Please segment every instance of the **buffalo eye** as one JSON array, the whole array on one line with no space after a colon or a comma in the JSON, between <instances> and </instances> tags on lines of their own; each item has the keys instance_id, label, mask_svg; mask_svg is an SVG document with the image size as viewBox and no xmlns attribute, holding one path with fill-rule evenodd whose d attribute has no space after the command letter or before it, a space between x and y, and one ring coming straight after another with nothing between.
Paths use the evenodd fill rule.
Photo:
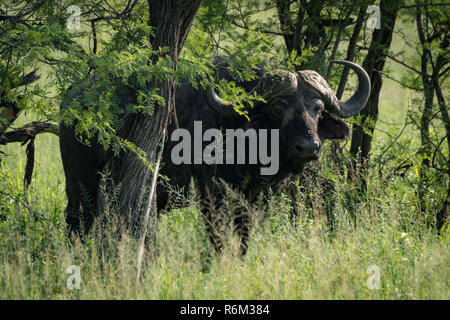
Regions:
<instances>
[{"instance_id":1,"label":"buffalo eye","mask_svg":"<svg viewBox=\"0 0 450 320\"><path fill-rule=\"evenodd\" d=\"M271 114L281 116L279 115L283 114L286 107L284 103L280 102L276 102L270 106L270 110Z\"/></svg>"},{"instance_id":2,"label":"buffalo eye","mask_svg":"<svg viewBox=\"0 0 450 320\"><path fill-rule=\"evenodd\" d=\"M315 115L320 115L324 109L324 104L322 100L318 98L317 98L313 100L312 106L312 110Z\"/></svg>"}]
</instances>

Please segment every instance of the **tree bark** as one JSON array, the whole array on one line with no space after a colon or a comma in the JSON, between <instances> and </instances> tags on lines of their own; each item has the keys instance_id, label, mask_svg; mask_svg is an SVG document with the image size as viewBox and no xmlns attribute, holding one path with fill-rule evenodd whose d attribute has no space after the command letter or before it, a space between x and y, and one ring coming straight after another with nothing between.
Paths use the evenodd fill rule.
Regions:
<instances>
[{"instance_id":1,"label":"tree bark","mask_svg":"<svg viewBox=\"0 0 450 320\"><path fill-rule=\"evenodd\" d=\"M173 68L177 69L177 62L181 50L194 18L203 0L148 0L149 12L149 25L155 29L154 36L150 39L154 49L165 47L169 48L168 54L174 63ZM147 185L152 176L151 171L134 153L129 152L117 157L112 158L107 166L111 172L113 183L120 188L118 199L118 204L121 214L125 219L128 227L133 231L137 230L141 213L145 205L143 201ZM149 86L160 89L159 93L165 100L165 106L156 106L153 115L149 116L140 114L128 116L125 127L130 129L125 134L126 138L140 148L145 151L150 162L155 163L157 147L166 128L168 123L169 116L174 106L175 83L172 79L167 81L153 83ZM159 57L155 56L154 61ZM154 174L158 174L155 169Z\"/></svg>"},{"instance_id":2,"label":"tree bark","mask_svg":"<svg viewBox=\"0 0 450 320\"><path fill-rule=\"evenodd\" d=\"M26 164L24 178L24 190L26 190L30 184L32 179L32 175L34 166L34 155L35 151L34 140L36 136L41 133L52 133L58 135L58 130L53 124L45 122L33 122L24 126L24 127L12 130L3 134L0 133L0 145L5 145L9 143L20 142L22 146L28 143L26 150L27 159ZM1 164L1 157L0 162Z\"/></svg>"},{"instance_id":3,"label":"tree bark","mask_svg":"<svg viewBox=\"0 0 450 320\"><path fill-rule=\"evenodd\" d=\"M291 18L289 14L290 8L290 0L276 0L277 9L281 30L284 35L283 35L286 47L290 51L295 48L294 43L294 38L292 35L294 28ZM298 17L303 17L302 10L302 5L300 5L299 10ZM298 27L302 25L297 23Z\"/></svg>"},{"instance_id":4,"label":"tree bark","mask_svg":"<svg viewBox=\"0 0 450 320\"><path fill-rule=\"evenodd\" d=\"M356 49L360 33L362 28L368 5L365 2L360 8L354 28L351 36L349 42L347 49L346 60L349 61L354 62ZM338 167L342 176L344 173L344 166L340 164L342 164L342 148L339 147L340 142L335 140L334 139L331 143L332 158L335 163ZM350 69L345 65L341 75L341 76L336 95L340 101L343 95L347 82Z\"/></svg>"},{"instance_id":5,"label":"tree bark","mask_svg":"<svg viewBox=\"0 0 450 320\"><path fill-rule=\"evenodd\" d=\"M442 69L449 63L445 53L440 53L437 58L433 73L433 80L434 88L438 103L439 108L445 128L447 144L447 166L446 170L447 176L447 193L441 209L437 214L436 219L436 225L439 232L444 225L449 222L450 214L450 118L448 109L448 105L446 101L439 82L439 75ZM442 52L446 52L446 50L449 46L450 42L450 33L447 31L440 45Z\"/></svg>"},{"instance_id":6,"label":"tree bark","mask_svg":"<svg viewBox=\"0 0 450 320\"><path fill-rule=\"evenodd\" d=\"M291 1L287 0L277 0L276 2L278 15L281 29L284 34L284 38L286 47L289 52L295 51L300 55L305 48L318 47L318 50L311 59L299 66L298 70L305 69L317 69L317 67L324 65L326 45L326 34L324 26L324 22L321 18L321 12L324 5L324 1L313 1L301 0L299 6L295 22L291 18L289 13L290 9Z\"/></svg>"},{"instance_id":7,"label":"tree bark","mask_svg":"<svg viewBox=\"0 0 450 320\"><path fill-rule=\"evenodd\" d=\"M9 131L3 134L0 133L0 145L5 145L9 143L19 142L23 145L35 138L37 134L44 133L52 133L58 136L58 128L53 124L46 122L32 122L20 128Z\"/></svg>"},{"instance_id":8,"label":"tree bark","mask_svg":"<svg viewBox=\"0 0 450 320\"><path fill-rule=\"evenodd\" d=\"M421 64L420 75L422 83L424 95L424 107L423 109L419 127L421 139L421 152L422 158L419 171L418 195L420 202L420 209L423 214L427 211L426 199L427 179L429 170L432 147L429 131L430 124L433 117L433 106L434 94L433 81L434 75L430 75L428 71L429 64L432 63L431 58L431 53L428 47L429 43L424 31L422 11L420 7L417 7L416 12L416 23L419 40L422 48L421 59Z\"/></svg>"},{"instance_id":9,"label":"tree bark","mask_svg":"<svg viewBox=\"0 0 450 320\"><path fill-rule=\"evenodd\" d=\"M301 69L311 69L318 70L322 75L326 71L325 66L325 52L328 46L326 39L326 32L321 20L321 13L324 6L324 0L319 0L308 3L306 11L308 16L304 20L305 29L304 42L304 48L307 49L313 47L319 48L309 60L301 64Z\"/></svg>"},{"instance_id":10,"label":"tree bark","mask_svg":"<svg viewBox=\"0 0 450 320\"><path fill-rule=\"evenodd\" d=\"M347 50L346 60L353 62L355 57L356 47L362 27L368 6L365 2L361 7L357 17L356 23L354 27L352 35L349 41L349 44ZM336 95L338 99L342 98L344 91L348 78L349 73L349 69L346 65L344 67L338 87Z\"/></svg>"},{"instance_id":11,"label":"tree bark","mask_svg":"<svg viewBox=\"0 0 450 320\"><path fill-rule=\"evenodd\" d=\"M363 171L369 159L371 148L372 136L378 117L378 109L379 97L382 85L382 71L384 67L386 59L386 55L391 45L392 37L400 2L399 0L382 0L380 4L381 20L381 28L374 30L369 50L363 62L362 66L369 74L371 81L371 93L365 108L360 113L362 116L361 125L353 125L353 131L350 151L353 159L351 171L353 176ZM362 189L366 189L365 179L361 175ZM367 128L368 134L363 130L363 126Z\"/></svg>"},{"instance_id":12,"label":"tree bark","mask_svg":"<svg viewBox=\"0 0 450 320\"><path fill-rule=\"evenodd\" d=\"M434 86L436 94L438 101L439 108L441 113L445 128L446 132L446 136L448 148L447 161L447 190L446 199L444 200L442 209L437 213L436 220L436 225L438 230L441 230L445 223L449 222L450 214L450 119L447 105L438 80L436 77L434 80Z\"/></svg>"}]
</instances>

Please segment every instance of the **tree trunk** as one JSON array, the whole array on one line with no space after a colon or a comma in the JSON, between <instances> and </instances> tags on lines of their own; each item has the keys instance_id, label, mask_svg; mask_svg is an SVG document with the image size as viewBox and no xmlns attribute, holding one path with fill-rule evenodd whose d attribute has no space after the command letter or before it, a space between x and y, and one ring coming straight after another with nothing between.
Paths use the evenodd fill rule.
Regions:
<instances>
[{"instance_id":1,"label":"tree trunk","mask_svg":"<svg viewBox=\"0 0 450 320\"><path fill-rule=\"evenodd\" d=\"M290 0L276 0L277 9L281 30L283 32L284 36L285 45L290 53L296 46L294 43L294 38L293 34L294 28L291 18L289 14L290 8ZM298 18L303 17L302 9L302 5L299 6ZM297 23L297 27L301 27L301 23Z\"/></svg>"},{"instance_id":2,"label":"tree trunk","mask_svg":"<svg viewBox=\"0 0 450 320\"><path fill-rule=\"evenodd\" d=\"M318 50L311 59L301 65L298 69L317 69L317 67L323 67L325 58L324 54L327 47L326 42L326 34L324 26L321 19L321 14L324 4L323 0L317 1L311 1L301 0L295 22L291 18L289 13L291 2L290 0L277 0L276 2L278 15L281 29L284 34L285 45L289 53L295 50L299 56L303 50L313 47L318 47Z\"/></svg>"},{"instance_id":3,"label":"tree trunk","mask_svg":"<svg viewBox=\"0 0 450 320\"><path fill-rule=\"evenodd\" d=\"M439 230L443 227L445 223L449 221L450 215L450 119L448 111L446 102L437 78L437 76L434 80L434 86L436 94L438 101L439 108L441 113L445 128L446 132L446 136L448 148L447 163L447 193L446 198L444 201L442 209L437 213L436 220L437 229Z\"/></svg>"},{"instance_id":4,"label":"tree trunk","mask_svg":"<svg viewBox=\"0 0 450 320\"><path fill-rule=\"evenodd\" d=\"M172 60L176 69L179 55L194 18L203 0L148 0L149 12L149 25L155 29L155 33L151 40L153 48L168 47L168 54ZM146 167L142 161L138 159L134 153L129 152L118 157L112 158L108 164L108 168L111 172L114 185L121 187L118 198L118 203L121 214L125 219L127 225L132 231L136 231L139 224L139 219L145 204L143 200L146 191L146 187L152 176L150 169ZM155 106L154 114L150 116L139 114L130 116L127 120L125 127L130 129L126 134L127 140L132 142L138 147L145 151L149 160L154 163L156 159L157 147L166 128L168 123L169 116L174 106L175 83L171 80L149 84L160 90L159 94L165 99L165 106Z\"/></svg>"},{"instance_id":5,"label":"tree trunk","mask_svg":"<svg viewBox=\"0 0 450 320\"><path fill-rule=\"evenodd\" d=\"M347 50L346 60L353 62L355 57L356 47L362 27L368 6L365 2L361 7L358 15L356 23L354 27L352 35L349 41L349 44ZM349 69L346 65L344 67L339 84L336 95L338 99L342 98L344 91L348 78L349 73Z\"/></svg>"},{"instance_id":6,"label":"tree trunk","mask_svg":"<svg viewBox=\"0 0 450 320\"><path fill-rule=\"evenodd\" d=\"M382 73L386 59L386 55L390 47L394 28L400 1L398 0L382 0L380 4L381 20L381 28L374 30L369 50L363 62L363 67L369 75L371 80L371 93L365 108L360 113L362 116L361 125L353 125L353 132L350 151L353 159L352 164L352 175L362 172L367 163L371 149L372 136L378 116L378 109L379 97L382 85ZM364 177L361 177L362 189L366 190L366 183ZM368 132L366 134L362 127L366 127Z\"/></svg>"},{"instance_id":7,"label":"tree trunk","mask_svg":"<svg viewBox=\"0 0 450 320\"><path fill-rule=\"evenodd\" d=\"M430 156L432 148L429 133L429 128L432 118L432 113L434 94L431 77L428 73L428 66L430 62L431 53L427 47L427 43L423 28L421 8L417 8L416 15L416 23L418 35L422 47L421 62L421 77L424 94L424 107L420 121L421 150L422 158L419 173L418 195L420 202L420 209L422 213L426 212L426 185L427 175L430 163Z\"/></svg>"},{"instance_id":8,"label":"tree trunk","mask_svg":"<svg viewBox=\"0 0 450 320\"><path fill-rule=\"evenodd\" d=\"M362 27L365 19L367 8L367 3L364 3L360 8L354 28L351 36L349 42L347 49L346 60L349 61L354 62L356 49L357 44ZM343 155L342 157L342 148L339 147L340 142L335 140L334 139L331 143L332 159L339 169L341 175L344 175L344 167L342 164ZM341 75L341 76L336 95L339 100L341 100L347 83L349 72L349 68L345 65Z\"/></svg>"},{"instance_id":9,"label":"tree trunk","mask_svg":"<svg viewBox=\"0 0 450 320\"><path fill-rule=\"evenodd\" d=\"M307 49L313 47L318 47L317 51L315 51L313 56L301 65L301 69L312 69L317 70L320 74L325 74L325 52L328 46L326 39L326 32L321 20L321 14L325 1L319 0L308 3L307 10L307 16L304 20L305 30L304 48Z\"/></svg>"}]
</instances>

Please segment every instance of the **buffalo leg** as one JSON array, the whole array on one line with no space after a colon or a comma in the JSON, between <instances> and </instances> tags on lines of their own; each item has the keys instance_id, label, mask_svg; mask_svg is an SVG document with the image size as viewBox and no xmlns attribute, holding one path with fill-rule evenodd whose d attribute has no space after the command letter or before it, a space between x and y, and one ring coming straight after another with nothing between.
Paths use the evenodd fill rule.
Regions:
<instances>
[{"instance_id":1,"label":"buffalo leg","mask_svg":"<svg viewBox=\"0 0 450 320\"><path fill-rule=\"evenodd\" d=\"M203 209L202 213L210 239L212 245L216 253L221 253L223 249L223 234L219 231L221 230L222 220L217 212L213 212Z\"/></svg>"},{"instance_id":2,"label":"buffalo leg","mask_svg":"<svg viewBox=\"0 0 450 320\"><path fill-rule=\"evenodd\" d=\"M245 255L247 251L248 247L249 229L249 216L246 210L239 210L241 209L234 211L234 222L235 230L240 240L240 249L241 255Z\"/></svg>"},{"instance_id":3,"label":"buffalo leg","mask_svg":"<svg viewBox=\"0 0 450 320\"><path fill-rule=\"evenodd\" d=\"M69 185L71 184L67 184L66 188L66 192L68 197L68 203L65 212L65 216L66 222L70 230L68 231L78 233L80 230L80 194Z\"/></svg>"},{"instance_id":4,"label":"buffalo leg","mask_svg":"<svg viewBox=\"0 0 450 320\"><path fill-rule=\"evenodd\" d=\"M103 148L97 142L92 142L92 146L84 145L76 136L73 127L66 127L61 120L60 129L60 146L62 162L66 180L66 190L68 201L68 205L66 209L66 221L70 231L78 232L81 231L89 231L92 225L96 211L96 202L100 179L100 172L102 171L106 162L106 154Z\"/></svg>"}]
</instances>

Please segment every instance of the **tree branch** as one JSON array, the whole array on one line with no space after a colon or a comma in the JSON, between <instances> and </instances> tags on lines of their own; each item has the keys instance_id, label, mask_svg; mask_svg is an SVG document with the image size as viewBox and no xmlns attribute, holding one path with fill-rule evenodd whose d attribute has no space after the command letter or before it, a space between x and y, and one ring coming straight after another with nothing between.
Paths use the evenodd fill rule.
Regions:
<instances>
[{"instance_id":1,"label":"tree branch","mask_svg":"<svg viewBox=\"0 0 450 320\"><path fill-rule=\"evenodd\" d=\"M23 127L7 132L0 136L0 144L5 145L9 143L17 142L21 142L21 146L22 145L35 138L37 134L44 133L52 133L59 136L59 131L55 125L47 122L33 122L28 124Z\"/></svg>"}]
</instances>

